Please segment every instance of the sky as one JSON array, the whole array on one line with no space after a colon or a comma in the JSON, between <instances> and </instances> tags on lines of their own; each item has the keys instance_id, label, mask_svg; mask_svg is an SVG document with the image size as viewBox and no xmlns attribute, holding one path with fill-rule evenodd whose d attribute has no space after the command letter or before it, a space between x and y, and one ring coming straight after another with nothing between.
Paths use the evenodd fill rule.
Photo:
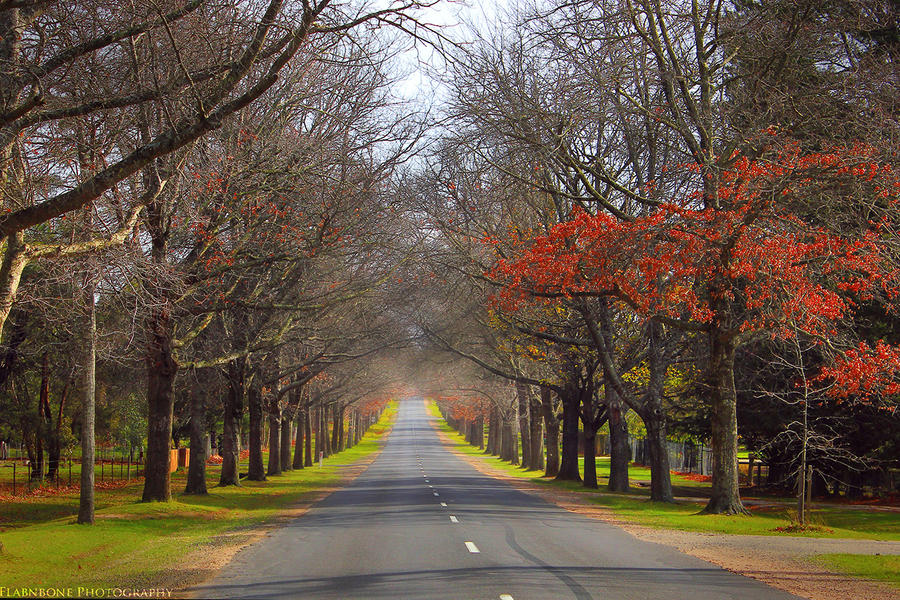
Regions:
<instances>
[{"instance_id":1,"label":"sky","mask_svg":"<svg viewBox=\"0 0 900 600\"><path fill-rule=\"evenodd\" d=\"M461 41L472 38L472 29L485 33L497 17L513 0L490 0L482 2L475 0L442 0L434 6L419 12L421 22L440 27L443 35L455 41ZM405 52L402 60L409 66L410 74L400 82L395 92L402 98L408 100L429 103L440 94L441 81L435 79L439 77L443 62L438 53L423 43L419 43L414 47Z\"/></svg>"}]
</instances>

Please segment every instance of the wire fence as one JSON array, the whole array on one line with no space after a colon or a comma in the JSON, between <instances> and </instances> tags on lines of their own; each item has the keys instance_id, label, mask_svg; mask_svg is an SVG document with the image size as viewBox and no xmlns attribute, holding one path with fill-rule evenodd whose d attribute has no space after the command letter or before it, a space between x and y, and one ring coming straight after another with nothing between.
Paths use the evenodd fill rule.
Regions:
<instances>
[{"instance_id":1,"label":"wire fence","mask_svg":"<svg viewBox=\"0 0 900 600\"><path fill-rule=\"evenodd\" d=\"M39 488L54 488L58 490L64 487L78 487L80 483L81 458L71 457L60 458L56 467L45 457L39 466L33 465L25 450L20 448L9 448L6 454L7 458L0 460L0 493L15 495L26 495ZM98 449L95 456L94 467L95 482L129 481L143 476L144 468L142 460L138 460L130 453Z\"/></svg>"}]
</instances>

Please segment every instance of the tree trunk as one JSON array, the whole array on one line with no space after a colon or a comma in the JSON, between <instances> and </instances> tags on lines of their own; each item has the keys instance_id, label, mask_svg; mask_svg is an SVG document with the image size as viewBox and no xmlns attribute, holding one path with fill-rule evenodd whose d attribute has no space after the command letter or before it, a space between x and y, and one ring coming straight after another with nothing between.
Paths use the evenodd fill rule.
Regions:
<instances>
[{"instance_id":1,"label":"tree trunk","mask_svg":"<svg viewBox=\"0 0 900 600\"><path fill-rule=\"evenodd\" d=\"M584 432L584 472L583 487L591 489L598 489L596 467L596 432L591 431L591 427L586 426Z\"/></svg>"},{"instance_id":2,"label":"tree trunk","mask_svg":"<svg viewBox=\"0 0 900 600\"><path fill-rule=\"evenodd\" d=\"M501 425L500 430L500 446L499 459L506 461L512 461L512 425L504 420Z\"/></svg>"},{"instance_id":3,"label":"tree trunk","mask_svg":"<svg viewBox=\"0 0 900 600\"><path fill-rule=\"evenodd\" d=\"M25 254L26 248L23 231L12 233L6 241L6 245L0 265L0 332L1 334L6 321L9 316L15 301L22 274L29 261ZM2 159L5 163L7 159L5 155ZM4 187L8 181L3 181Z\"/></svg>"},{"instance_id":4,"label":"tree trunk","mask_svg":"<svg viewBox=\"0 0 900 600\"><path fill-rule=\"evenodd\" d=\"M293 437L293 431L292 431L294 419L292 418L293 410L289 408L282 413L281 423L280 464L282 472L293 470L291 459L291 445Z\"/></svg>"},{"instance_id":5,"label":"tree trunk","mask_svg":"<svg viewBox=\"0 0 900 600\"><path fill-rule=\"evenodd\" d=\"M332 454L331 443L331 437L329 433L329 413L331 412L327 407L323 407L321 412L322 424L322 443L323 457L327 458Z\"/></svg>"},{"instance_id":6,"label":"tree trunk","mask_svg":"<svg viewBox=\"0 0 900 600\"><path fill-rule=\"evenodd\" d=\"M305 437L305 417L304 409L298 406L297 415L297 419L296 436L294 444L294 455L292 465L293 469L300 469L304 468L304 455L303 448Z\"/></svg>"},{"instance_id":7,"label":"tree trunk","mask_svg":"<svg viewBox=\"0 0 900 600\"><path fill-rule=\"evenodd\" d=\"M309 406L304 408L304 412L305 444L304 466L309 467L313 466L312 443L313 436L312 433L312 417Z\"/></svg>"},{"instance_id":8,"label":"tree trunk","mask_svg":"<svg viewBox=\"0 0 900 600\"><path fill-rule=\"evenodd\" d=\"M540 391L540 396L541 408L547 440L546 447L547 454L544 477L556 477L559 471L559 421L556 416L553 404L552 392L549 388L541 386Z\"/></svg>"},{"instance_id":9,"label":"tree trunk","mask_svg":"<svg viewBox=\"0 0 900 600\"><path fill-rule=\"evenodd\" d=\"M32 483L43 479L44 458L43 441L43 427L39 427L31 432L28 437L32 441L26 445L29 461L29 479Z\"/></svg>"},{"instance_id":10,"label":"tree trunk","mask_svg":"<svg viewBox=\"0 0 900 600\"><path fill-rule=\"evenodd\" d=\"M529 418L530 428L529 437L531 448L529 453L530 461L527 466L531 470L542 470L544 466L543 435L543 431L541 409L541 401L533 392L529 396Z\"/></svg>"},{"instance_id":11,"label":"tree trunk","mask_svg":"<svg viewBox=\"0 0 900 600\"><path fill-rule=\"evenodd\" d=\"M667 447L665 415L645 415L643 420L647 431L646 443L650 456L651 482L651 500L659 502L675 502L672 490L670 466Z\"/></svg>"},{"instance_id":12,"label":"tree trunk","mask_svg":"<svg viewBox=\"0 0 900 600\"><path fill-rule=\"evenodd\" d=\"M223 415L222 455L223 460L219 486L233 485L239 485L240 433L240 425L242 420L245 385L246 358L242 357L229 362L227 368L227 379L228 387Z\"/></svg>"},{"instance_id":13,"label":"tree trunk","mask_svg":"<svg viewBox=\"0 0 900 600\"><path fill-rule=\"evenodd\" d=\"M54 461L52 456L53 436L53 420L49 402L50 390L49 357L48 352L44 351L42 356L40 392L39 395L39 409L41 428L39 432L38 445L40 449L41 437L45 437L47 441L47 460L48 464L47 475L47 480L52 480L56 472ZM38 476L41 477L43 473L43 451L41 450L39 457L39 461Z\"/></svg>"},{"instance_id":14,"label":"tree trunk","mask_svg":"<svg viewBox=\"0 0 900 600\"><path fill-rule=\"evenodd\" d=\"M606 406L597 406L597 410L595 410L596 399L592 389L582 390L582 420L584 432L584 487L596 490L598 486L596 468L596 435L598 430L608 419L609 410Z\"/></svg>"},{"instance_id":15,"label":"tree trunk","mask_svg":"<svg viewBox=\"0 0 900 600\"><path fill-rule=\"evenodd\" d=\"M629 476L628 469L631 458L631 450L628 443L628 427L625 418L625 410L619 397L610 384L604 387L605 402L608 408L608 420L610 435L610 473L608 487L609 491L620 492L627 492L629 488Z\"/></svg>"},{"instance_id":16,"label":"tree trunk","mask_svg":"<svg viewBox=\"0 0 900 600\"><path fill-rule=\"evenodd\" d=\"M314 430L315 454L313 458L313 462L317 462L322 455L323 451L322 434L322 407L317 407L315 410L315 419Z\"/></svg>"},{"instance_id":17,"label":"tree trunk","mask_svg":"<svg viewBox=\"0 0 900 600\"><path fill-rule=\"evenodd\" d=\"M263 434L263 416L261 391L255 382L248 387L249 430L249 462L247 479L254 481L264 481L266 477L262 446Z\"/></svg>"},{"instance_id":18,"label":"tree trunk","mask_svg":"<svg viewBox=\"0 0 900 600\"><path fill-rule=\"evenodd\" d=\"M96 380L95 376L96 356L96 323L94 289L94 285L86 285L83 297L86 315L83 341L85 345L84 360L82 366L82 411L81 448L82 454L81 465L79 510L77 520L78 524L93 524L95 508L94 493L95 414L95 400Z\"/></svg>"},{"instance_id":19,"label":"tree trunk","mask_svg":"<svg viewBox=\"0 0 900 600\"><path fill-rule=\"evenodd\" d=\"M270 411L268 416L269 430L269 449L267 469L266 475L271 476L281 474L281 433L284 426L282 412L279 408L273 407Z\"/></svg>"},{"instance_id":20,"label":"tree trunk","mask_svg":"<svg viewBox=\"0 0 900 600\"><path fill-rule=\"evenodd\" d=\"M526 469L530 464L530 452L531 448L530 437L530 431L528 419L529 391L527 384L516 383L517 401L517 410L519 435L521 439L522 458L521 463Z\"/></svg>"},{"instance_id":21,"label":"tree trunk","mask_svg":"<svg viewBox=\"0 0 900 600\"><path fill-rule=\"evenodd\" d=\"M650 323L648 360L649 366L649 378L648 393L640 415L647 431L646 443L650 456L651 484L651 501L664 502L674 502L667 444L667 429L666 414L662 404L663 390L666 368L660 346L661 330L662 326L655 321Z\"/></svg>"},{"instance_id":22,"label":"tree trunk","mask_svg":"<svg viewBox=\"0 0 900 600\"><path fill-rule=\"evenodd\" d=\"M190 450L188 470L185 494L207 495L206 476L207 444L208 436L206 430L205 382L200 381L200 374L195 372L191 387L190 445Z\"/></svg>"},{"instance_id":23,"label":"tree trunk","mask_svg":"<svg viewBox=\"0 0 900 600\"><path fill-rule=\"evenodd\" d=\"M747 513L741 502L739 491L737 448L738 435L737 428L736 395L734 385L734 358L736 349L733 340L714 327L710 334L710 354L707 375L708 391L711 407L711 438L713 457L712 490L710 500L702 512L714 514L743 514Z\"/></svg>"},{"instance_id":24,"label":"tree trunk","mask_svg":"<svg viewBox=\"0 0 900 600\"><path fill-rule=\"evenodd\" d=\"M61 448L61 430L63 419L64 410L70 387L70 382L67 381L63 389L57 411L57 416L55 424L50 433L50 438L48 444L48 461L49 465L48 474L48 478L52 479L58 476L60 468Z\"/></svg>"},{"instance_id":25,"label":"tree trunk","mask_svg":"<svg viewBox=\"0 0 900 600\"><path fill-rule=\"evenodd\" d=\"M486 450L488 454L495 455L499 455L499 420L496 408L492 406L489 415L489 421L488 438Z\"/></svg>"},{"instance_id":26,"label":"tree trunk","mask_svg":"<svg viewBox=\"0 0 900 600\"><path fill-rule=\"evenodd\" d=\"M332 448L334 454L343 450L344 407L335 405L333 411L334 424L333 425Z\"/></svg>"},{"instance_id":27,"label":"tree trunk","mask_svg":"<svg viewBox=\"0 0 900 600\"><path fill-rule=\"evenodd\" d=\"M170 456L174 402L174 382L178 368L173 353L170 315L166 307L154 311L148 322L148 333L149 341L147 353L148 393L148 440L144 487L142 499L144 502L153 501L167 501L171 500Z\"/></svg>"},{"instance_id":28,"label":"tree trunk","mask_svg":"<svg viewBox=\"0 0 900 600\"><path fill-rule=\"evenodd\" d=\"M515 465L519 465L519 436L517 430L517 422L514 418L509 425L510 444L511 448L510 447L511 464Z\"/></svg>"},{"instance_id":29,"label":"tree trunk","mask_svg":"<svg viewBox=\"0 0 900 600\"><path fill-rule=\"evenodd\" d=\"M555 480L581 481L578 459L578 430L580 405L578 395L568 389L561 397L563 411L562 426L562 452L560 465Z\"/></svg>"}]
</instances>

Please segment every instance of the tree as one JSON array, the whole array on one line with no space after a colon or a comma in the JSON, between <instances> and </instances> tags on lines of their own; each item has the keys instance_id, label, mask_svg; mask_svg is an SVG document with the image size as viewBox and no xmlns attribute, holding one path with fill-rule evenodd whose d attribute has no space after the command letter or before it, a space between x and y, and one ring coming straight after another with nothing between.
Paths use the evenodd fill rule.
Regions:
<instances>
[{"instance_id":1,"label":"tree","mask_svg":"<svg viewBox=\"0 0 900 600\"><path fill-rule=\"evenodd\" d=\"M276 0L252 7L227 1L145 2L127 6L99 0L72 6L30 0L0 5L0 95L4 102L0 136L0 174L8 210L0 221L0 234L5 243L0 275L0 331L13 305L24 268L38 249L27 238L34 229L98 199L150 166L149 197L132 198L135 209L151 201L170 175L154 162L221 127L225 119L257 100L275 84L280 73L312 38L339 36L363 23L374 22L404 30L421 2L394 3L383 9L365 12L331 4L330 0L303 3L296 13L292 5ZM30 152L29 144L39 141L48 131L74 129L83 118L136 120L142 135L104 149L93 168L39 189L26 183L34 174L53 173L57 155ZM153 130L146 118L148 108L164 112L170 117ZM84 250L84 242L55 246L54 253L66 253ZM190 43L199 32L205 37L205 44ZM147 61L148 52L156 53L156 62Z\"/></svg>"},{"instance_id":2,"label":"tree","mask_svg":"<svg viewBox=\"0 0 900 600\"><path fill-rule=\"evenodd\" d=\"M644 318L707 335L709 356L704 389L713 399L712 441L719 451L709 512L741 511L737 490L737 442L735 422L734 359L736 348L758 334L792 335L792 326L825 339L832 337L837 322L854 311L856 300L880 293L896 294L887 250L878 237L889 225L888 221L874 222L853 237L806 221L793 210L813 194L841 194L848 205L892 204L897 193L892 169L868 161L866 154L842 149L828 153L802 154L795 148L773 154L769 161L736 160L736 168L721 175L722 186L715 192L721 208L711 208L701 201L701 192L674 201L649 216L625 221L610 216L576 213L570 222L558 225L547 235L528 240L519 257L499 262L493 274L508 284L502 301L513 307L528 295L596 296L613 298Z\"/></svg>"}]
</instances>

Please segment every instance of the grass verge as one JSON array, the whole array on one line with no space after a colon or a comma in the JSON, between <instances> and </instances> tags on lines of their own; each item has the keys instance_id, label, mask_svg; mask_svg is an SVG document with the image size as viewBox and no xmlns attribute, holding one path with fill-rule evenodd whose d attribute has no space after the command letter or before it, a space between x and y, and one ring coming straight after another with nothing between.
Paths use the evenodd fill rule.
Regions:
<instances>
[{"instance_id":1,"label":"grass verge","mask_svg":"<svg viewBox=\"0 0 900 600\"><path fill-rule=\"evenodd\" d=\"M487 465L506 475L528 480L550 487L556 487L588 495L590 501L610 509L617 517L625 521L656 528L727 534L768 535L783 535L777 528L791 526L793 506L789 499L760 498L764 503L750 506L752 516L735 516L699 514L705 502L681 501L671 504L650 502L648 490L636 488L632 493L614 493L587 489L574 482L559 482L543 478L540 471L528 471L489 455L467 443L464 437L446 423L435 404L431 402L428 406L429 413L438 419L438 428L453 442L455 449L463 454L479 458ZM865 507L825 506L817 505L810 513L809 521L822 529L791 533L796 536L820 538L846 538L900 541L900 513L881 510L869 510ZM602 489L609 474L609 458L597 458L598 481ZM673 485L695 488L709 484L694 481L672 474ZM632 465L628 471L632 479L649 479L649 468Z\"/></svg>"},{"instance_id":2,"label":"grass verge","mask_svg":"<svg viewBox=\"0 0 900 600\"><path fill-rule=\"evenodd\" d=\"M866 579L887 582L900 589L900 555L870 555L848 554L823 554L815 557L815 561L828 569Z\"/></svg>"},{"instance_id":3,"label":"grass verge","mask_svg":"<svg viewBox=\"0 0 900 600\"><path fill-rule=\"evenodd\" d=\"M111 588L182 587L199 582L215 572L219 565L210 559L223 547L234 548L252 539L256 529L285 515L288 508L333 488L345 479L348 465L370 457L380 449L385 433L389 430L398 409L393 402L376 425L372 426L357 446L334 455L325 461L322 468L310 467L270 478L264 482L243 481L240 487L211 487L208 496L177 495L173 501L165 503L139 503L140 483L136 482L116 490L115 494L100 494L95 526L80 526L69 516L29 525L8 528L0 532L0 596L12 595L11 590L28 587L65 588Z\"/></svg>"}]
</instances>

